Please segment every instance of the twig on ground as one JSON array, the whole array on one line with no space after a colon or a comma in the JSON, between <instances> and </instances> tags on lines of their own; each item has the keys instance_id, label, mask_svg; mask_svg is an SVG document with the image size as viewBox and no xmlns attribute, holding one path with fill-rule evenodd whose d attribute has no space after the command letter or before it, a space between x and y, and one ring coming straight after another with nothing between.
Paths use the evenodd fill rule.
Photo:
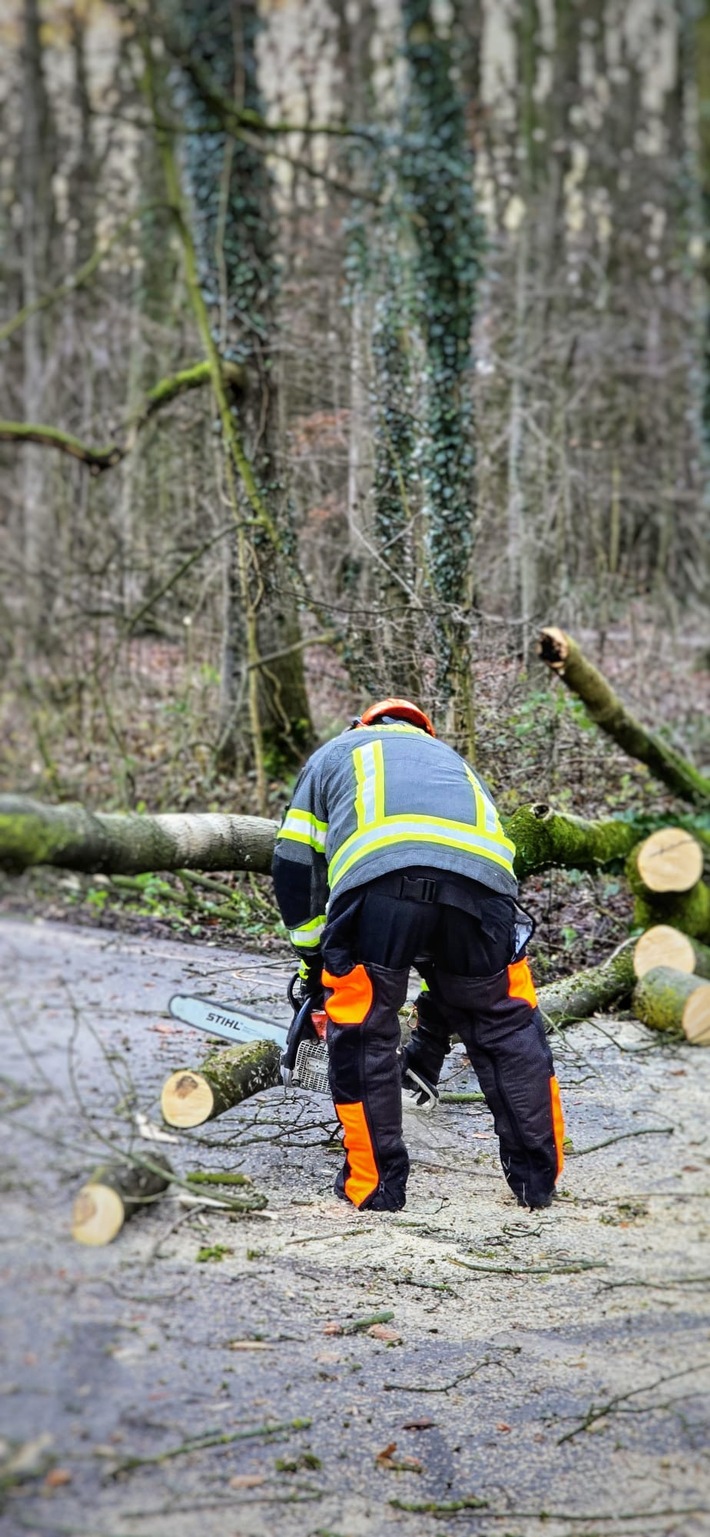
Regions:
<instances>
[{"instance_id":1,"label":"twig on ground","mask_svg":"<svg viewBox=\"0 0 710 1537\"><path fill-rule=\"evenodd\" d=\"M154 1466L187 1454L240 1441L265 1437L269 1439L287 1432L308 1429L313 1422L309 1417L290 1421L258 1426L250 1430L243 1430L232 1432L208 1432L201 1436L192 1437L179 1445L146 1457L136 1456L125 1458L111 1469L108 1476L115 1479L125 1473L144 1466Z\"/></svg>"},{"instance_id":2,"label":"twig on ground","mask_svg":"<svg viewBox=\"0 0 710 1537\"><path fill-rule=\"evenodd\" d=\"M631 1399L667 1383L701 1371L710 1365L707 1360L696 1365L661 1377L648 1384L614 1396L600 1406L592 1404L586 1414L577 1426L560 1437L557 1442L558 1446L570 1441L588 1429L599 1420L615 1412L619 1407ZM651 1410L657 1406L652 1405Z\"/></svg>"}]
</instances>

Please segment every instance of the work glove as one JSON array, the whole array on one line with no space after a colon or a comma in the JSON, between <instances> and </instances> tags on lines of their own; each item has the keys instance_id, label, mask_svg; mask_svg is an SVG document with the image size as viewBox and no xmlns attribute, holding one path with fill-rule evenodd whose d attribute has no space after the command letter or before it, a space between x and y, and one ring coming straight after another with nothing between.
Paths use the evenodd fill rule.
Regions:
<instances>
[{"instance_id":1,"label":"work glove","mask_svg":"<svg viewBox=\"0 0 710 1537\"><path fill-rule=\"evenodd\" d=\"M301 959L298 969L291 981L288 992L289 999L294 1007L299 1007L309 999L313 1010L318 1011L324 1008L325 997L322 982L322 958L319 953L308 959Z\"/></svg>"},{"instance_id":2,"label":"work glove","mask_svg":"<svg viewBox=\"0 0 710 1537\"><path fill-rule=\"evenodd\" d=\"M411 1042L401 1050L402 1100L403 1109L410 1109L427 1112L435 1108L439 1097L438 1090L434 1082L422 1072L416 1053L411 1048Z\"/></svg>"}]
</instances>

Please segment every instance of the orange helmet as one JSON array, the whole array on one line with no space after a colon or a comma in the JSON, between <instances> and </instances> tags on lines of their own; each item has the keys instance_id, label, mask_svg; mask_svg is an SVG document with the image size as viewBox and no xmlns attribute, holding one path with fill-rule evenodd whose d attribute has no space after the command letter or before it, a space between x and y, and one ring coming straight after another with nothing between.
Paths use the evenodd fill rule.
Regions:
<instances>
[{"instance_id":1,"label":"orange helmet","mask_svg":"<svg viewBox=\"0 0 710 1537\"><path fill-rule=\"evenodd\" d=\"M356 724L363 726L375 724L386 716L391 716L398 720L404 721L424 731L432 737L436 736L434 726L426 714L418 707L410 701L400 698L386 698L371 705L364 711Z\"/></svg>"}]
</instances>

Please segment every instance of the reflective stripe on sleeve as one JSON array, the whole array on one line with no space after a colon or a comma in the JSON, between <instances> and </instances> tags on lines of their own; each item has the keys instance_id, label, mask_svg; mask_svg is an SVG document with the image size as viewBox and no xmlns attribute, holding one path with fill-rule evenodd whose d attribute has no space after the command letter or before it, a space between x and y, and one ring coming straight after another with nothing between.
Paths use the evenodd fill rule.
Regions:
<instances>
[{"instance_id":1,"label":"reflective stripe on sleeve","mask_svg":"<svg viewBox=\"0 0 710 1537\"><path fill-rule=\"evenodd\" d=\"M319 820L313 815L303 810L291 808L288 812L281 827L278 832L277 839L285 839L306 844L311 847L317 852L324 853L327 829L327 823Z\"/></svg>"},{"instance_id":2,"label":"reflective stripe on sleeve","mask_svg":"<svg viewBox=\"0 0 710 1537\"><path fill-rule=\"evenodd\" d=\"M317 948L325 926L326 914L322 914L295 929L289 931L289 938L293 946L300 949L309 948Z\"/></svg>"}]
</instances>

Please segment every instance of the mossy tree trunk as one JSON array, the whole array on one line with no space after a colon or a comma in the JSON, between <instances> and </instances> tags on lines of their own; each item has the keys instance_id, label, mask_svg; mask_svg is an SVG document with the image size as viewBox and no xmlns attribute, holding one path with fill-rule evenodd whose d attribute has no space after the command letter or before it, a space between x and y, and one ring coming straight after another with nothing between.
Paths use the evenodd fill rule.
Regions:
<instances>
[{"instance_id":1,"label":"mossy tree trunk","mask_svg":"<svg viewBox=\"0 0 710 1537\"><path fill-rule=\"evenodd\" d=\"M72 1236L81 1243L92 1246L105 1245L112 1241L128 1219L147 1206L152 1205L168 1188L173 1171L168 1160L155 1154L149 1162L118 1161L96 1169L75 1199L72 1216Z\"/></svg>"},{"instance_id":2,"label":"mossy tree trunk","mask_svg":"<svg viewBox=\"0 0 710 1537\"><path fill-rule=\"evenodd\" d=\"M683 1034L692 1044L710 1046L710 982L696 976L680 972L672 968L661 966L650 970L637 984L633 994L632 1005L636 1017L651 1028L677 1035Z\"/></svg>"},{"instance_id":3,"label":"mossy tree trunk","mask_svg":"<svg viewBox=\"0 0 710 1537\"><path fill-rule=\"evenodd\" d=\"M185 1128L198 1126L216 1117L263 1090L276 1086L280 1081L280 1050L276 1043L269 1041L258 1041L217 1050L197 1068L180 1069L171 1074L163 1088L161 1096L161 1110L168 1125Z\"/></svg>"}]
</instances>

